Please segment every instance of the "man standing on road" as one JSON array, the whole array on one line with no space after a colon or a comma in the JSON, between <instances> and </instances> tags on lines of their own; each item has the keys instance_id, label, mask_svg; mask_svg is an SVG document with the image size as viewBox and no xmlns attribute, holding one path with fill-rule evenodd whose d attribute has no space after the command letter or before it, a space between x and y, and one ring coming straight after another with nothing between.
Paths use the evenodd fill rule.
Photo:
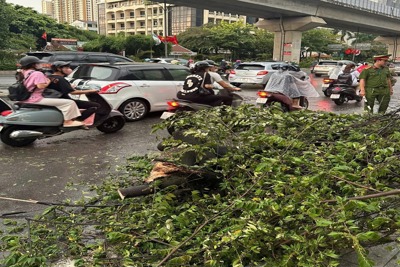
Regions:
<instances>
[{"instance_id":1,"label":"man standing on road","mask_svg":"<svg viewBox=\"0 0 400 267\"><path fill-rule=\"evenodd\" d=\"M385 113L388 107L393 90L391 82L391 76L390 71L386 64L388 60L391 55L380 55L374 56L374 63L372 67L366 68L361 72L360 77L360 96L365 96L365 100L364 109L369 112L373 114L375 99L379 101L379 106L378 113Z\"/></svg>"}]
</instances>

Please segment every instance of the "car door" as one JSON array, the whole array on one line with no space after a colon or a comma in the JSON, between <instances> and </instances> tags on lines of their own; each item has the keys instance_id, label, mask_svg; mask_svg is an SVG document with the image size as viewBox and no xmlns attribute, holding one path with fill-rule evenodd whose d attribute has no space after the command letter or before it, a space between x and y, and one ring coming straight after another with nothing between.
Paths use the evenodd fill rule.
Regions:
<instances>
[{"instance_id":1,"label":"car door","mask_svg":"<svg viewBox=\"0 0 400 267\"><path fill-rule=\"evenodd\" d=\"M139 69L135 68L128 71L137 78L133 82L137 87L139 91L143 98L147 100L150 104L151 111L159 111L167 109L167 101L175 97L176 97L176 85L168 77L168 72L163 68L145 68Z\"/></svg>"},{"instance_id":2,"label":"car door","mask_svg":"<svg viewBox=\"0 0 400 267\"><path fill-rule=\"evenodd\" d=\"M175 69L170 68L172 69L168 69L168 71L174 84L176 88L176 93L182 89L183 87L184 82L186 79L186 78L190 73L189 69L187 68L183 68Z\"/></svg>"}]
</instances>

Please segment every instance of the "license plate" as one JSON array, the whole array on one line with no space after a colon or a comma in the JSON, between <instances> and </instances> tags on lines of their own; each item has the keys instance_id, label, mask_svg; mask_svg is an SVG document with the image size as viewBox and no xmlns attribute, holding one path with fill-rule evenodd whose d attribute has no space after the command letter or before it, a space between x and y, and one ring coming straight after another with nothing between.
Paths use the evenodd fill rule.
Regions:
<instances>
[{"instance_id":1,"label":"license plate","mask_svg":"<svg viewBox=\"0 0 400 267\"><path fill-rule=\"evenodd\" d=\"M265 104L267 102L268 98L257 98L256 103L259 104Z\"/></svg>"},{"instance_id":2,"label":"license plate","mask_svg":"<svg viewBox=\"0 0 400 267\"><path fill-rule=\"evenodd\" d=\"M172 112L163 112L163 113L160 118L160 119L164 119L164 120L176 114Z\"/></svg>"},{"instance_id":3,"label":"license plate","mask_svg":"<svg viewBox=\"0 0 400 267\"><path fill-rule=\"evenodd\" d=\"M330 98L333 99L339 99L340 98L340 94L331 94Z\"/></svg>"},{"instance_id":4,"label":"license plate","mask_svg":"<svg viewBox=\"0 0 400 267\"><path fill-rule=\"evenodd\" d=\"M330 87L329 86L329 84L322 84L322 89Z\"/></svg>"}]
</instances>

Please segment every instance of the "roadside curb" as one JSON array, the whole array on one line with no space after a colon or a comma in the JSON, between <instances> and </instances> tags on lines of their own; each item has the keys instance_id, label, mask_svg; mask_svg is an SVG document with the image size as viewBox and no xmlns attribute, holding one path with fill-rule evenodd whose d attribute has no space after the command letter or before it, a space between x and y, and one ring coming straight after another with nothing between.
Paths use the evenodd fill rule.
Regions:
<instances>
[{"instance_id":1,"label":"roadside curb","mask_svg":"<svg viewBox=\"0 0 400 267\"><path fill-rule=\"evenodd\" d=\"M9 70L7 71L0 71L0 76L5 76L14 75L16 71L14 70Z\"/></svg>"}]
</instances>

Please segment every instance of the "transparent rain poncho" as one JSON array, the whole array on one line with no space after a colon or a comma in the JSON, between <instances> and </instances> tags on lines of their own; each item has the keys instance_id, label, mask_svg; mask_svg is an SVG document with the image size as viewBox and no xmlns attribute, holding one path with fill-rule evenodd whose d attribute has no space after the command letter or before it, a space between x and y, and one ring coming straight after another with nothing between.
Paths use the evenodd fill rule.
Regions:
<instances>
[{"instance_id":1,"label":"transparent rain poncho","mask_svg":"<svg viewBox=\"0 0 400 267\"><path fill-rule=\"evenodd\" d=\"M301 96L312 97L319 97L318 93L308 79L304 81L297 78L292 75L287 71L279 71L272 74L264 90L270 92L276 92L281 93L291 98L297 98Z\"/></svg>"}]
</instances>

